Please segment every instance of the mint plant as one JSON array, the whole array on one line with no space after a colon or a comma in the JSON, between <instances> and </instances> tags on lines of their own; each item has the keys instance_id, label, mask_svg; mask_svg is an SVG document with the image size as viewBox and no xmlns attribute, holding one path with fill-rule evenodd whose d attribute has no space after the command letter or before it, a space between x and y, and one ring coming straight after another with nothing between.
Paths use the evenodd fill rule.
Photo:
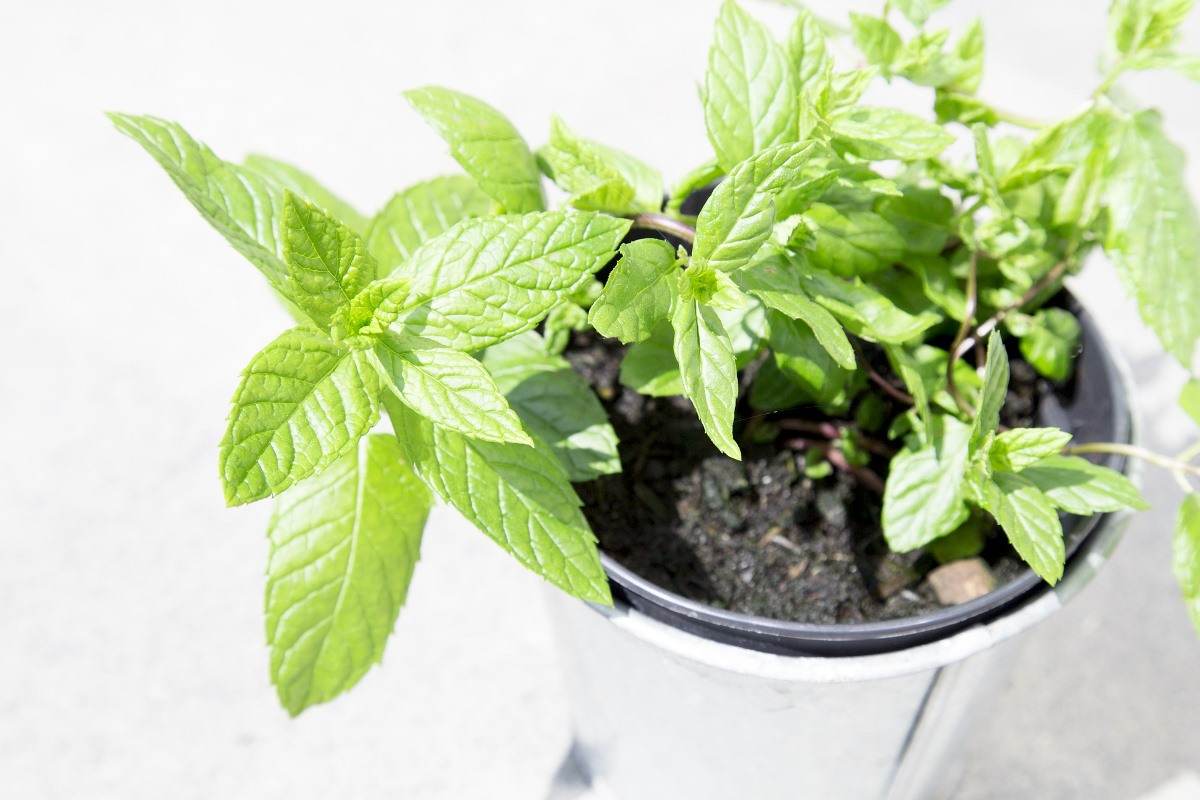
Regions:
<instances>
[{"instance_id":1,"label":"mint plant","mask_svg":"<svg viewBox=\"0 0 1200 800\"><path fill-rule=\"evenodd\" d=\"M1128 71L1167 68L1200 79L1200 60L1174 49L1190 0L1114 0L1105 71L1089 101L1063 121L1043 124L997 108L978 96L985 39L977 22L958 36L925 27L944 0L893 0L879 16L851 14L849 31L860 65L840 70L832 28L801 8L782 42L732 0L721 7L709 52L701 102L714 158L685 175L665 201L661 173L633 156L585 138L554 117L545 146L534 152L504 115L478 99L434 86L407 92L406 98L448 144L464 174L437 177L402 190L373 217L360 213L296 167L262 156L225 162L176 123L117 113L111 120L157 161L206 220L260 271L297 323L252 357L235 392L218 463L230 506L274 497L265 605L272 680L292 715L352 687L381 657L417 563L424 522L436 495L526 566L571 595L603 605L612 602L592 532L572 485L622 470L618 441L601 402L567 358L575 334L603 336L624 346L620 383L647 396L685 395L715 448L737 460L747 443L796 449L811 480L843 470L882 495L882 534L894 552L926 550L942 561L977 555L988 537L1000 536L1051 585L1062 576L1067 555L1059 513L1090 515L1147 505L1129 479L1082 456L1106 452L1141 458L1169 469L1186 490L1175 540L1175 570L1194 619L1200 626L1200 495L1191 491L1200 444L1171 458L1123 443L1077 442L1058 428L1003 427L1012 351L1052 382L1071 380L1081 323L1056 297L1093 250L1106 252L1166 350L1189 368L1200 329L1200 224L1182 178L1182 154L1164 135L1157 112L1138 109L1119 89ZM869 86L900 79L930 89L931 117L860 101ZM1200 424L1200 381L1191 381L1180 400ZM567 196L560 210L546 210L544 176ZM712 190L695 216L684 211L691 196Z\"/></svg>"}]
</instances>

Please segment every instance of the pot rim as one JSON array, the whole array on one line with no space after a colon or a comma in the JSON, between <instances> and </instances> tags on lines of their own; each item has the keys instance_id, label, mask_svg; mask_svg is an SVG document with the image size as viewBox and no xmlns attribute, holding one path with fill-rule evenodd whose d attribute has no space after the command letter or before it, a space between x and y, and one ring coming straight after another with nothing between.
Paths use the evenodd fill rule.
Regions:
<instances>
[{"instance_id":1,"label":"pot rim","mask_svg":"<svg viewBox=\"0 0 1200 800\"><path fill-rule=\"evenodd\" d=\"M600 561L618 596L632 596L629 603L637 611L671 627L732 646L798 658L813 655L843 659L900 651L951 637L972 624L995 618L1040 589L1056 592L1028 567L1017 577L985 595L962 604L941 608L928 614L861 623L823 624L794 622L721 609L687 598L636 574L601 550ZM1136 438L1130 375L1090 314L1069 289L1064 289L1079 316L1085 340L1093 345L1111 389L1113 440L1130 443ZM1064 515L1084 530L1069 553L1067 571L1086 554L1089 542L1120 523L1124 511L1083 517ZM1111 455L1101 461L1133 478L1137 471L1130 460Z\"/></svg>"}]
</instances>

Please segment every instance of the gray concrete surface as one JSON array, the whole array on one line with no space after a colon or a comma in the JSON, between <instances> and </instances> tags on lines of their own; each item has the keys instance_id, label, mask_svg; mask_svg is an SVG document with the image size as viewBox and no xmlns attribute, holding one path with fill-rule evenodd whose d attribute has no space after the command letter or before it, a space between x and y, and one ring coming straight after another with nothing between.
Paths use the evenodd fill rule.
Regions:
<instances>
[{"instance_id":1,"label":"gray concrete surface","mask_svg":"<svg viewBox=\"0 0 1200 800\"><path fill-rule=\"evenodd\" d=\"M401 88L436 81L487 97L538 142L555 110L582 132L636 152L676 176L708 155L695 93L716 2L478 3L119 2L106 4L45 1L5 6L0 18L0 232L4 369L0 406L0 796L8 798L536 798L544 795L569 739L553 649L540 606L538 582L449 512L437 511L429 525L421 567L383 665L343 700L291 721L278 709L267 681L260 611L266 505L226 511L215 476L215 457L227 400L242 364L285 323L254 271L200 220L158 169L107 125L102 108L149 112L180 120L226 157L256 150L297 161L368 211L409 182L452 168L441 144L400 101ZM1162 474L1148 474L1155 511L1140 518L1108 573L1067 611L1032 634L1009 687L974 733L964 799L1194 797L1200 762L1195 717L1200 710L1200 646L1188 626L1169 575L1168 531L1175 494ZM989 25L987 97L1037 116L1062 114L1087 93L1103 27L1100 0L975 2L947 11L948 22L983 13ZM1139 376L1149 443L1175 450L1193 433L1169 407L1182 373L1162 360L1102 264L1082 286ZM1138 80L1137 91L1167 109L1171 129L1190 144L1200 132L1198 90L1171 76ZM782 23L787 11L758 3L756 12Z\"/></svg>"}]
</instances>

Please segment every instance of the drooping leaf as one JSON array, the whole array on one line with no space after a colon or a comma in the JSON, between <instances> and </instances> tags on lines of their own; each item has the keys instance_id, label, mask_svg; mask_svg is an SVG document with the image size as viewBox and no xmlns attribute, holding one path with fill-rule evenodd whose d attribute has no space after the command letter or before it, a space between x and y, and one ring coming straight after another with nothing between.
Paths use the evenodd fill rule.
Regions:
<instances>
[{"instance_id":1,"label":"drooping leaf","mask_svg":"<svg viewBox=\"0 0 1200 800\"><path fill-rule=\"evenodd\" d=\"M1143 319L1157 335L1166 350L1188 367L1200 334L1200 271L1194 267L1200 260L1200 221L1186 186L1183 153L1165 138L1158 116L1153 111L1134 114L1116 136L1116 148L1105 183L1105 202L1109 211L1109 232L1104 246L1126 283L1133 287Z\"/></svg>"},{"instance_id":2,"label":"drooping leaf","mask_svg":"<svg viewBox=\"0 0 1200 800\"><path fill-rule=\"evenodd\" d=\"M178 124L152 117L113 113L108 115L117 128L142 146L163 168L197 210L240 253L256 266L276 290L286 295L286 272L277 235L282 211L283 193L280 187L257 172L221 160L205 145L195 140Z\"/></svg>"},{"instance_id":3,"label":"drooping leaf","mask_svg":"<svg viewBox=\"0 0 1200 800\"><path fill-rule=\"evenodd\" d=\"M444 233L424 243L393 275L409 279L413 295L424 301L402 315L392 327L455 349L474 351L534 327L548 311L610 260L631 222L592 212L544 212L515 216L463 220Z\"/></svg>"},{"instance_id":4,"label":"drooping leaf","mask_svg":"<svg viewBox=\"0 0 1200 800\"><path fill-rule=\"evenodd\" d=\"M370 434L318 476L292 488L279 497L267 532L271 545L265 601L267 638L271 651L271 677L283 706L293 715L332 698L354 685L383 655L384 646L404 602L420 549L420 543L431 499L427 489L410 470L394 437Z\"/></svg>"},{"instance_id":5,"label":"drooping leaf","mask_svg":"<svg viewBox=\"0 0 1200 800\"><path fill-rule=\"evenodd\" d=\"M787 56L764 25L751 17L732 0L725 0L716 21L702 96L708 135L720 165L727 171L756 153L774 145L796 141L798 135L795 79Z\"/></svg>"},{"instance_id":6,"label":"drooping leaf","mask_svg":"<svg viewBox=\"0 0 1200 800\"><path fill-rule=\"evenodd\" d=\"M641 239L620 246L621 257L610 273L603 290L588 312L588 321L603 336L614 337L627 344L648 338L658 323L669 318L673 300L676 296L679 270L675 252L668 242L656 239Z\"/></svg>"},{"instance_id":7,"label":"drooping leaf","mask_svg":"<svg viewBox=\"0 0 1200 800\"><path fill-rule=\"evenodd\" d=\"M467 218L486 216L491 209L492 201L468 176L454 175L439 177L413 185L394 195L370 222L366 235L368 250L378 260L381 275L387 275L412 255L422 243L446 231L457 222Z\"/></svg>"},{"instance_id":8,"label":"drooping leaf","mask_svg":"<svg viewBox=\"0 0 1200 800\"><path fill-rule=\"evenodd\" d=\"M494 199L506 213L519 214L542 210L544 206L541 178L535 159L527 144L509 120L492 106L473 97L441 87L427 86L405 92L405 97L450 146L451 154L484 192Z\"/></svg>"},{"instance_id":9,"label":"drooping leaf","mask_svg":"<svg viewBox=\"0 0 1200 800\"><path fill-rule=\"evenodd\" d=\"M1127 508L1142 510L1149 507L1136 486L1123 475L1112 469L1098 465L1080 457L1055 455L1048 457L1022 470L1020 474L1040 489L1054 505L1066 512L1081 515L1115 511Z\"/></svg>"},{"instance_id":10,"label":"drooping leaf","mask_svg":"<svg viewBox=\"0 0 1200 800\"><path fill-rule=\"evenodd\" d=\"M853 106L836 112L829 118L836 145L857 156L871 160L896 159L903 161L912 161L937 157L954 139L937 125L908 113L887 107Z\"/></svg>"},{"instance_id":11,"label":"drooping leaf","mask_svg":"<svg viewBox=\"0 0 1200 800\"><path fill-rule=\"evenodd\" d=\"M1053 586L1062 577L1066 555L1060 520L1053 504L1024 473L996 472L984 489L983 507L993 515L1019 555L1038 575Z\"/></svg>"},{"instance_id":12,"label":"drooping leaf","mask_svg":"<svg viewBox=\"0 0 1200 800\"><path fill-rule=\"evenodd\" d=\"M738 387L736 363L729 337L714 310L694 299L681 299L675 305L672 314L673 350L681 376L683 392L692 402L704 429L718 449L733 458L740 459L740 448L734 439L732 430Z\"/></svg>"},{"instance_id":13,"label":"drooping leaf","mask_svg":"<svg viewBox=\"0 0 1200 800\"><path fill-rule=\"evenodd\" d=\"M311 329L293 328L278 337L251 360L234 395L226 432L220 447L220 469L228 505L248 503L279 492L320 471L348 452L378 419L379 382L375 371L360 351L346 349Z\"/></svg>"},{"instance_id":14,"label":"drooping leaf","mask_svg":"<svg viewBox=\"0 0 1200 800\"><path fill-rule=\"evenodd\" d=\"M593 603L612 604L607 580L600 563L594 535L580 510L581 504L559 462L540 447L482 441L465 437L426 420L392 397L383 399L396 435L407 458L419 476L437 494L527 568L572 595Z\"/></svg>"},{"instance_id":15,"label":"drooping leaf","mask_svg":"<svg viewBox=\"0 0 1200 800\"><path fill-rule=\"evenodd\" d=\"M270 178L278 185L306 199L311 203L316 205L360 235L365 235L368 222L366 218L350 204L326 188L309 174L291 164L260 154L252 154L243 159L243 166Z\"/></svg>"},{"instance_id":16,"label":"drooping leaf","mask_svg":"<svg viewBox=\"0 0 1200 800\"><path fill-rule=\"evenodd\" d=\"M470 355L454 350L407 339L388 333L379 340L373 351L383 382L405 405L442 427L476 439L532 445L532 441L492 377L480 362Z\"/></svg>"},{"instance_id":17,"label":"drooping leaf","mask_svg":"<svg viewBox=\"0 0 1200 800\"><path fill-rule=\"evenodd\" d=\"M827 148L815 141L802 143L789 143L771 147L736 165L725 180L716 188L698 216L691 265L698 270L708 266L721 271L732 271L748 263L769 236L776 220L775 197L782 190L809 181L820 181L829 173Z\"/></svg>"},{"instance_id":18,"label":"drooping leaf","mask_svg":"<svg viewBox=\"0 0 1200 800\"><path fill-rule=\"evenodd\" d=\"M287 270L291 299L319 325L327 328L336 312L350 301L376 277L377 264L368 253L363 239L347 226L289 192L285 193L281 229L283 257Z\"/></svg>"},{"instance_id":19,"label":"drooping leaf","mask_svg":"<svg viewBox=\"0 0 1200 800\"><path fill-rule=\"evenodd\" d=\"M950 415L936 415L927 427L926 441L922 442L915 436L909 437L904 448L892 457L885 489L882 514L883 533L893 552L906 552L922 547L954 530L966 520L968 514L964 499L963 479L968 457L969 427Z\"/></svg>"},{"instance_id":20,"label":"drooping leaf","mask_svg":"<svg viewBox=\"0 0 1200 800\"><path fill-rule=\"evenodd\" d=\"M572 195L571 204L577 208L620 214L659 211L663 201L663 179L656 169L625 153L576 135L556 116L551 122L551 133L549 143L538 151L537 156L548 176L562 189Z\"/></svg>"},{"instance_id":21,"label":"drooping leaf","mask_svg":"<svg viewBox=\"0 0 1200 800\"><path fill-rule=\"evenodd\" d=\"M1058 455L1071 439L1071 434L1055 428L1016 428L999 433L993 440L987 453L993 470L1020 471L1049 457Z\"/></svg>"},{"instance_id":22,"label":"drooping leaf","mask_svg":"<svg viewBox=\"0 0 1200 800\"><path fill-rule=\"evenodd\" d=\"M1184 499L1179 509L1173 539L1173 570L1194 626L1200 631L1200 495L1189 493Z\"/></svg>"},{"instance_id":23,"label":"drooping leaf","mask_svg":"<svg viewBox=\"0 0 1200 800\"><path fill-rule=\"evenodd\" d=\"M999 333L993 330L988 339L983 384L979 404L971 429L970 445L973 452L977 449L987 434L995 431L999 424L999 413L1006 399L1009 379L1009 362L1003 342Z\"/></svg>"}]
</instances>

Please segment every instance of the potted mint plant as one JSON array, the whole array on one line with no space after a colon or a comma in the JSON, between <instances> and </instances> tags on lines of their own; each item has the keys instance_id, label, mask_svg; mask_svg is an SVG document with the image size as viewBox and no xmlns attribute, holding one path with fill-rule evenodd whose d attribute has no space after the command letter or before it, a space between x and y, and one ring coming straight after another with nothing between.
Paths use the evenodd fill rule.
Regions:
<instances>
[{"instance_id":1,"label":"potted mint plant","mask_svg":"<svg viewBox=\"0 0 1200 800\"><path fill-rule=\"evenodd\" d=\"M879 16L851 14L849 33L865 65L843 71L831 56L829 26L802 9L782 42L732 1L721 6L701 97L713 155L665 196L662 176L645 162L579 135L558 118L535 153L501 112L470 96L433 86L407 92L408 101L446 141L464 172L409 186L369 218L293 166L261 156L227 163L172 121L117 113L111 120L160 164L203 216L260 271L297 323L251 357L234 394L218 463L230 506L274 497L265 607L271 678L292 715L351 688L382 655L417 564L425 517L437 497L558 590L553 603L573 689L579 767L624 798L688 795L932 797L951 782L945 756L986 681L1002 674L994 647L1053 611L1091 578L1120 535L1119 514L1146 504L1127 474L1136 461L1164 467L1189 491L1179 512L1174 567L1193 618L1200 621L1200 499L1190 491L1197 446L1166 456L1133 444L1127 385L1093 321L1063 285L1092 253L1104 251L1168 352L1189 367L1200 330L1200 226L1181 174L1182 153L1164 136L1157 112L1139 109L1119 92L1128 70L1169 69L1200 77L1200 61L1174 49L1189 1L1119 0L1111 5L1107 65L1094 95L1063 121L1042 124L996 108L978 96L984 39L978 23L957 35L925 26L940 2L895 0ZM931 117L860 102L867 86L903 79L932 91ZM1189 382L1180 403L1200 421L1200 382ZM546 209L544 177L567 195L560 209Z\"/></svg>"}]
</instances>

